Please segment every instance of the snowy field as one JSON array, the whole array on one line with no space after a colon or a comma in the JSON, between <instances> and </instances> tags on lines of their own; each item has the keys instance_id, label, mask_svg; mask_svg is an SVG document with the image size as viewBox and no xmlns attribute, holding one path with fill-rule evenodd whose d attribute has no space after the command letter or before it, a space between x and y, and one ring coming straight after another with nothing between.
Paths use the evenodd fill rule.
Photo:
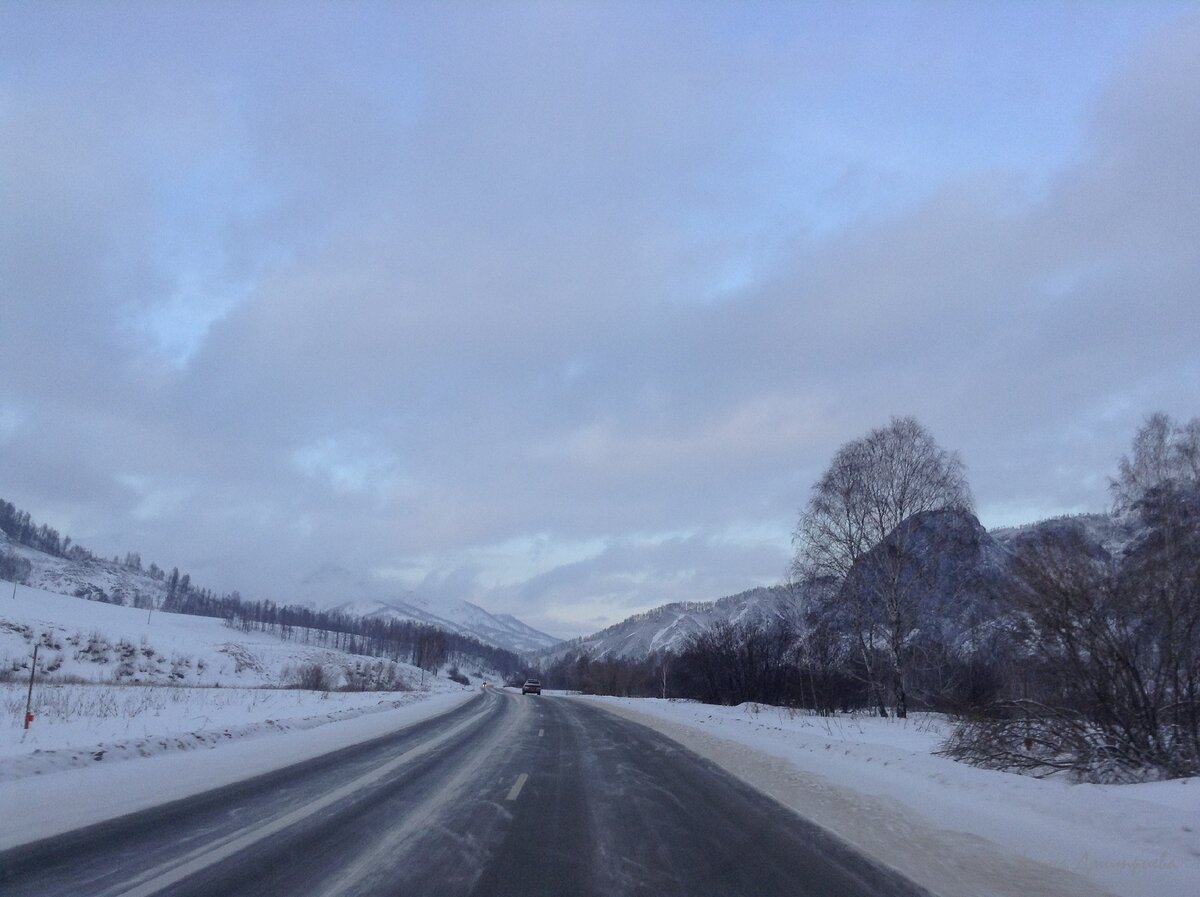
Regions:
<instances>
[{"instance_id":1,"label":"snowy field","mask_svg":"<svg viewBox=\"0 0 1200 897\"><path fill-rule=\"evenodd\" d=\"M826 719L759 705L717 707L682 701L580 697L657 729L943 896L1008 895L1015 897L1114 894L1126 897L1193 897L1200 892L1200 779L1116 786L1079 785L977 769L934 754L950 726L943 717L918 714L906 721L842 717Z\"/></svg>"},{"instance_id":2,"label":"snowy field","mask_svg":"<svg viewBox=\"0 0 1200 897\"><path fill-rule=\"evenodd\" d=\"M73 766L211 746L242 737L309 728L352 716L402 707L431 694L461 692L464 687L406 664L350 654L258 632L243 632L213 618L148 612L21 587L15 597L0 598L0 743L0 781ZM305 691L286 687L301 668L319 665L332 685L365 675L387 681L388 690L347 692ZM34 722L27 732L23 724L33 644L39 647L32 707Z\"/></svg>"},{"instance_id":3,"label":"snowy field","mask_svg":"<svg viewBox=\"0 0 1200 897\"><path fill-rule=\"evenodd\" d=\"M12 584L0 583L0 673L18 681L27 676L34 642L39 643L39 677L70 678L98 682L260 687L285 685L304 665L321 664L336 682L347 669L386 666L379 658L356 656L315 644L305 644L302 633L288 642L268 633L236 629L215 618L154 612L82 599L20 586L12 598ZM420 671L401 663L407 679L419 683Z\"/></svg>"},{"instance_id":4,"label":"snowy field","mask_svg":"<svg viewBox=\"0 0 1200 897\"><path fill-rule=\"evenodd\" d=\"M358 716L397 710L435 696L475 691L441 679L431 679L424 691L331 693L292 690L155 686L53 685L35 689L35 721L27 732L20 724L25 709L26 685L0 684L1 711L6 724L0 732L0 782L67 769L93 766L174 751L197 751L240 739L303 731Z\"/></svg>"}]
</instances>

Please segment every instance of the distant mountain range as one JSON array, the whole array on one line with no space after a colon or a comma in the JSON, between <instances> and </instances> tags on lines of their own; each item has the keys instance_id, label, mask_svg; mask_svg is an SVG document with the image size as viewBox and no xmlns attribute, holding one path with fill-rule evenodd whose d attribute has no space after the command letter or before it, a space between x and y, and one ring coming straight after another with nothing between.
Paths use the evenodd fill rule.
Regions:
<instances>
[{"instance_id":1,"label":"distant mountain range","mask_svg":"<svg viewBox=\"0 0 1200 897\"><path fill-rule=\"evenodd\" d=\"M168 596L168 576L156 567L146 570L140 566L101 558L76 550L73 557L58 556L18 543L0 529L0 549L28 561L31 569L26 578L28 585L41 590L93 600L136 607L161 607ZM467 601L433 602L410 596L402 600L347 602L330 609L351 615L409 620L474 638L484 643L520 654L528 654L546 649L560 640L525 624L511 615L490 613Z\"/></svg>"},{"instance_id":2,"label":"distant mountain range","mask_svg":"<svg viewBox=\"0 0 1200 897\"><path fill-rule=\"evenodd\" d=\"M908 537L932 566L924 574L927 603L950 641L975 637L995 617L988 602L1011 583L1011 563L1018 548L1031 543L1062 540L1069 531L1078 531L1099 550L1116 557L1137 536L1132 525L1107 514L1088 514L1054 518L1023 526L986 531L972 513L941 511L916 515L901 526L914 531ZM764 626L781 619L799 620L805 601L802 589L780 586L754 589L714 601L671 603L640 613L596 633L557 644L537 656L549 664L569 654L584 654L594 659L641 659L660 652L678 652L691 636L721 621ZM851 583L859 573L851 571Z\"/></svg>"},{"instance_id":3,"label":"distant mountain range","mask_svg":"<svg viewBox=\"0 0 1200 897\"><path fill-rule=\"evenodd\" d=\"M713 601L671 603L630 617L592 635L562 642L539 655L539 659L551 662L569 654L582 653L597 659L608 658L637 660L659 652L678 652L689 638L720 621L766 626L775 621L795 617L797 597L790 588L783 586L757 588Z\"/></svg>"},{"instance_id":4,"label":"distant mountain range","mask_svg":"<svg viewBox=\"0 0 1200 897\"><path fill-rule=\"evenodd\" d=\"M533 654L557 644L562 640L531 627L511 615L491 613L465 600L433 602L416 596L408 596L402 600L368 600L348 602L334 606L330 610L367 618L409 620L473 637L483 642L521 654Z\"/></svg>"},{"instance_id":5,"label":"distant mountain range","mask_svg":"<svg viewBox=\"0 0 1200 897\"><path fill-rule=\"evenodd\" d=\"M690 637L720 621L765 626L782 619L797 620L803 611L804 597L800 590L782 586L756 588L713 601L677 602L642 612L589 636L563 641L533 628L509 614L493 614L465 600L434 601L409 594L402 599L346 601L329 609L355 616L413 621L470 637L491 645L550 663L568 654L582 653L594 658L641 659L660 652L678 652ZM945 511L916 515L901 526L912 530L938 569L924 574L928 580L928 601L937 603L935 619L964 635L990 618L987 602L1009 583L1011 559L1024 544L1061 540L1069 531L1080 531L1097 549L1115 557L1137 537L1133 525L1105 513L1054 518L1025 526L985 530L971 513ZM162 571L94 557L76 550L74 557L57 556L18 543L0 530L0 548L30 562L28 584L46 591L133 606L162 606L169 585Z\"/></svg>"}]
</instances>

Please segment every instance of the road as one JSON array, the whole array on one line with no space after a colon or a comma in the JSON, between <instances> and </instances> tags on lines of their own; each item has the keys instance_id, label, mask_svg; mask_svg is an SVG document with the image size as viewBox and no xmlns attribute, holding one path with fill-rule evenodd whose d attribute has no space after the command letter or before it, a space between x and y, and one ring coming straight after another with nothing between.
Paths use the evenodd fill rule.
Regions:
<instances>
[{"instance_id":1,"label":"road","mask_svg":"<svg viewBox=\"0 0 1200 897\"><path fill-rule=\"evenodd\" d=\"M581 897L588 895L721 895L853 897L858 894L900 897L925 893L714 766L649 729L572 698L522 696L490 689L452 712L366 743L241 783L0 854L0 892L9 897L60 895L75 897L146 897L157 894L231 897L333 895Z\"/></svg>"}]
</instances>

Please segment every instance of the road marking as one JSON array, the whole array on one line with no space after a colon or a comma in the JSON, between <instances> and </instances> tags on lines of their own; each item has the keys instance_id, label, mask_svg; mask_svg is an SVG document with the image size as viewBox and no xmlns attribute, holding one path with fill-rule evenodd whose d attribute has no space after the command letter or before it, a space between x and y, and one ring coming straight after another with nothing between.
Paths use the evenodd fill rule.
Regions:
<instances>
[{"instance_id":1,"label":"road marking","mask_svg":"<svg viewBox=\"0 0 1200 897\"><path fill-rule=\"evenodd\" d=\"M543 737L544 735L544 729L539 729L538 736L539 737Z\"/></svg>"},{"instance_id":2,"label":"road marking","mask_svg":"<svg viewBox=\"0 0 1200 897\"><path fill-rule=\"evenodd\" d=\"M524 773L518 774L518 776L514 784L507 795L507 800L512 801L516 800L519 794L528 778L528 774Z\"/></svg>"}]
</instances>

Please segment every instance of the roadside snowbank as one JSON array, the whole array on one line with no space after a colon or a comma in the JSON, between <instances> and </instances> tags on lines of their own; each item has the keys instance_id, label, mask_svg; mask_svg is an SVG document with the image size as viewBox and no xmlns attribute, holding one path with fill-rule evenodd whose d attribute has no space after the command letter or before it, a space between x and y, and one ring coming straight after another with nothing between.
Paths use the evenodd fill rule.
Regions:
<instances>
[{"instance_id":1,"label":"roadside snowbank","mask_svg":"<svg viewBox=\"0 0 1200 897\"><path fill-rule=\"evenodd\" d=\"M0 684L0 708L7 725L0 729L0 782L72 768L89 767L175 751L195 751L246 738L311 729L363 715L395 711L440 695L472 694L476 691L444 680L433 679L427 691L339 693L245 688L209 688L83 684L41 686L36 690L35 721L27 732L19 723L24 713L26 687L15 683Z\"/></svg>"},{"instance_id":2,"label":"roadside snowbank","mask_svg":"<svg viewBox=\"0 0 1200 897\"><path fill-rule=\"evenodd\" d=\"M226 738L222 729L207 729L179 738L150 738L149 757L135 748L132 754L108 747L99 762L86 752L66 748L54 751L3 759L6 777L10 765L25 772L21 777L0 779L6 813L0 814L0 850L226 785L386 734L449 711L479 694L478 688L456 688L455 692L409 693L374 707L339 706L342 699L358 699L361 695L332 694L324 715L272 721L259 715L260 722L244 724L239 737ZM63 760L63 756L83 753L83 766ZM137 762L111 762L114 755L141 757ZM218 731L215 743L202 736ZM181 750L177 748L216 747L221 749ZM257 706L267 710L269 701Z\"/></svg>"},{"instance_id":3,"label":"roadside snowbank","mask_svg":"<svg viewBox=\"0 0 1200 897\"><path fill-rule=\"evenodd\" d=\"M677 701L582 697L662 732L937 893L951 897L1120 895L1124 897L1193 897L1200 881L1200 779L1121 786L1078 785L978 769L932 754L948 732L948 723L938 716L916 715L907 721L841 717L826 719L753 704L729 708Z\"/></svg>"}]
</instances>

